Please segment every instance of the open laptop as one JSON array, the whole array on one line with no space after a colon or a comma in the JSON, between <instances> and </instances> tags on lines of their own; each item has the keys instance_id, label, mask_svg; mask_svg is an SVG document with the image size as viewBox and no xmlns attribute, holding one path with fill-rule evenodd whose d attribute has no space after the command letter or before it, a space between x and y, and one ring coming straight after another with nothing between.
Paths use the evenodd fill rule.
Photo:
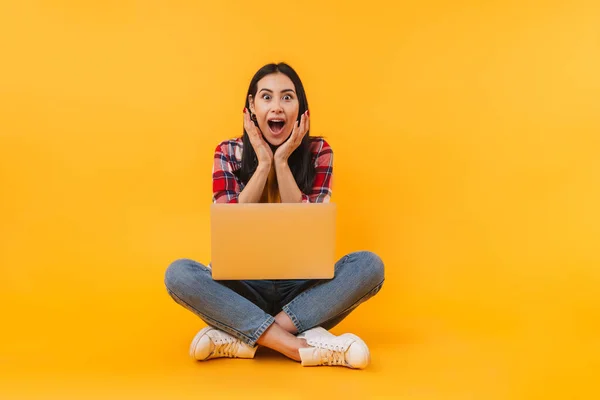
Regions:
<instances>
[{"instance_id":1,"label":"open laptop","mask_svg":"<svg viewBox=\"0 0 600 400\"><path fill-rule=\"evenodd\" d=\"M336 205L332 203L269 203L223 204L212 203L211 208L211 263L213 280L246 280L265 279L269 280L288 279L331 279L334 275Z\"/></svg>"}]
</instances>

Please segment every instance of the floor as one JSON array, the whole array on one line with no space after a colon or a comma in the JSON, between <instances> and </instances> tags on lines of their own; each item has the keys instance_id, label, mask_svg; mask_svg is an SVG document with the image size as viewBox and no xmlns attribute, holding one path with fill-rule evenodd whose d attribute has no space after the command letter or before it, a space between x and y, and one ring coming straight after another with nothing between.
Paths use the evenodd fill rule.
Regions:
<instances>
[{"instance_id":1,"label":"floor","mask_svg":"<svg viewBox=\"0 0 600 400\"><path fill-rule=\"evenodd\" d=\"M469 316L451 323L441 315L410 315L400 310L394 317L402 321L386 331L381 325L364 323L379 310L377 302L367 303L332 331L338 334L348 330L360 334L370 347L372 354L372 365L360 371L339 367L321 367L305 368L265 348L260 348L254 360L222 359L196 363L187 356L189 341L203 325L192 314L172 303L161 290L131 297L131 301L111 304L107 307L89 297L73 298L63 295L44 302L42 297L20 305L36 312L29 315L12 313L6 306L0 351L0 399L109 399L132 398L195 399L206 396L217 398L305 398L309 396L345 398L460 399L594 399L600 397L598 386L600 342L597 336L582 334L580 328L569 325L546 332L540 331L540 323L549 320L542 314L528 323L507 324L501 315L469 321ZM114 291L115 298L123 298L125 294Z\"/></svg>"}]
</instances>

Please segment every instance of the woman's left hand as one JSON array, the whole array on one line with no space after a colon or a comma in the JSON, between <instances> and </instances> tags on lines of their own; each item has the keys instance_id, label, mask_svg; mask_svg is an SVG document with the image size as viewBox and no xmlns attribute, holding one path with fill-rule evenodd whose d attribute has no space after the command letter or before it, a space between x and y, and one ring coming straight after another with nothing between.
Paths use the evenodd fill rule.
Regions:
<instances>
[{"instance_id":1,"label":"woman's left hand","mask_svg":"<svg viewBox=\"0 0 600 400\"><path fill-rule=\"evenodd\" d=\"M287 161L290 156L299 146L309 129L309 113L307 110L301 117L300 121L295 125L290 136L288 140L281 145L276 151L274 155L274 163L287 163Z\"/></svg>"}]
</instances>

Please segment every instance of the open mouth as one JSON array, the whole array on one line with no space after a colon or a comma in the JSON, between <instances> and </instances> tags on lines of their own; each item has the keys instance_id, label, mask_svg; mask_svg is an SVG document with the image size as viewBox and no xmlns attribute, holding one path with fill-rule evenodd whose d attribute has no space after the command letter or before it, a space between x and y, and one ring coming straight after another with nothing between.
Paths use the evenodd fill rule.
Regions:
<instances>
[{"instance_id":1,"label":"open mouth","mask_svg":"<svg viewBox=\"0 0 600 400\"><path fill-rule=\"evenodd\" d=\"M269 128L272 134L277 135L281 133L282 132L285 125L285 120L274 119L268 121Z\"/></svg>"}]
</instances>

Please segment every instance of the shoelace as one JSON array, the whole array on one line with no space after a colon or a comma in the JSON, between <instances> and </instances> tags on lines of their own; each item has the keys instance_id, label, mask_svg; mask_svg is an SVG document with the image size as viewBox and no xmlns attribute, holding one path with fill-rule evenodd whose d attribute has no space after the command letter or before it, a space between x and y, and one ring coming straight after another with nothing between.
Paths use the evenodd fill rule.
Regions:
<instances>
[{"instance_id":1,"label":"shoelace","mask_svg":"<svg viewBox=\"0 0 600 400\"><path fill-rule=\"evenodd\" d=\"M313 345L319 349L320 361L321 365L346 365L345 357L345 353L346 349L341 346L334 346L321 343L318 342Z\"/></svg>"},{"instance_id":2,"label":"shoelace","mask_svg":"<svg viewBox=\"0 0 600 400\"><path fill-rule=\"evenodd\" d=\"M239 340L225 339L217 340L215 344L214 355L222 357L236 357L240 344Z\"/></svg>"}]
</instances>

